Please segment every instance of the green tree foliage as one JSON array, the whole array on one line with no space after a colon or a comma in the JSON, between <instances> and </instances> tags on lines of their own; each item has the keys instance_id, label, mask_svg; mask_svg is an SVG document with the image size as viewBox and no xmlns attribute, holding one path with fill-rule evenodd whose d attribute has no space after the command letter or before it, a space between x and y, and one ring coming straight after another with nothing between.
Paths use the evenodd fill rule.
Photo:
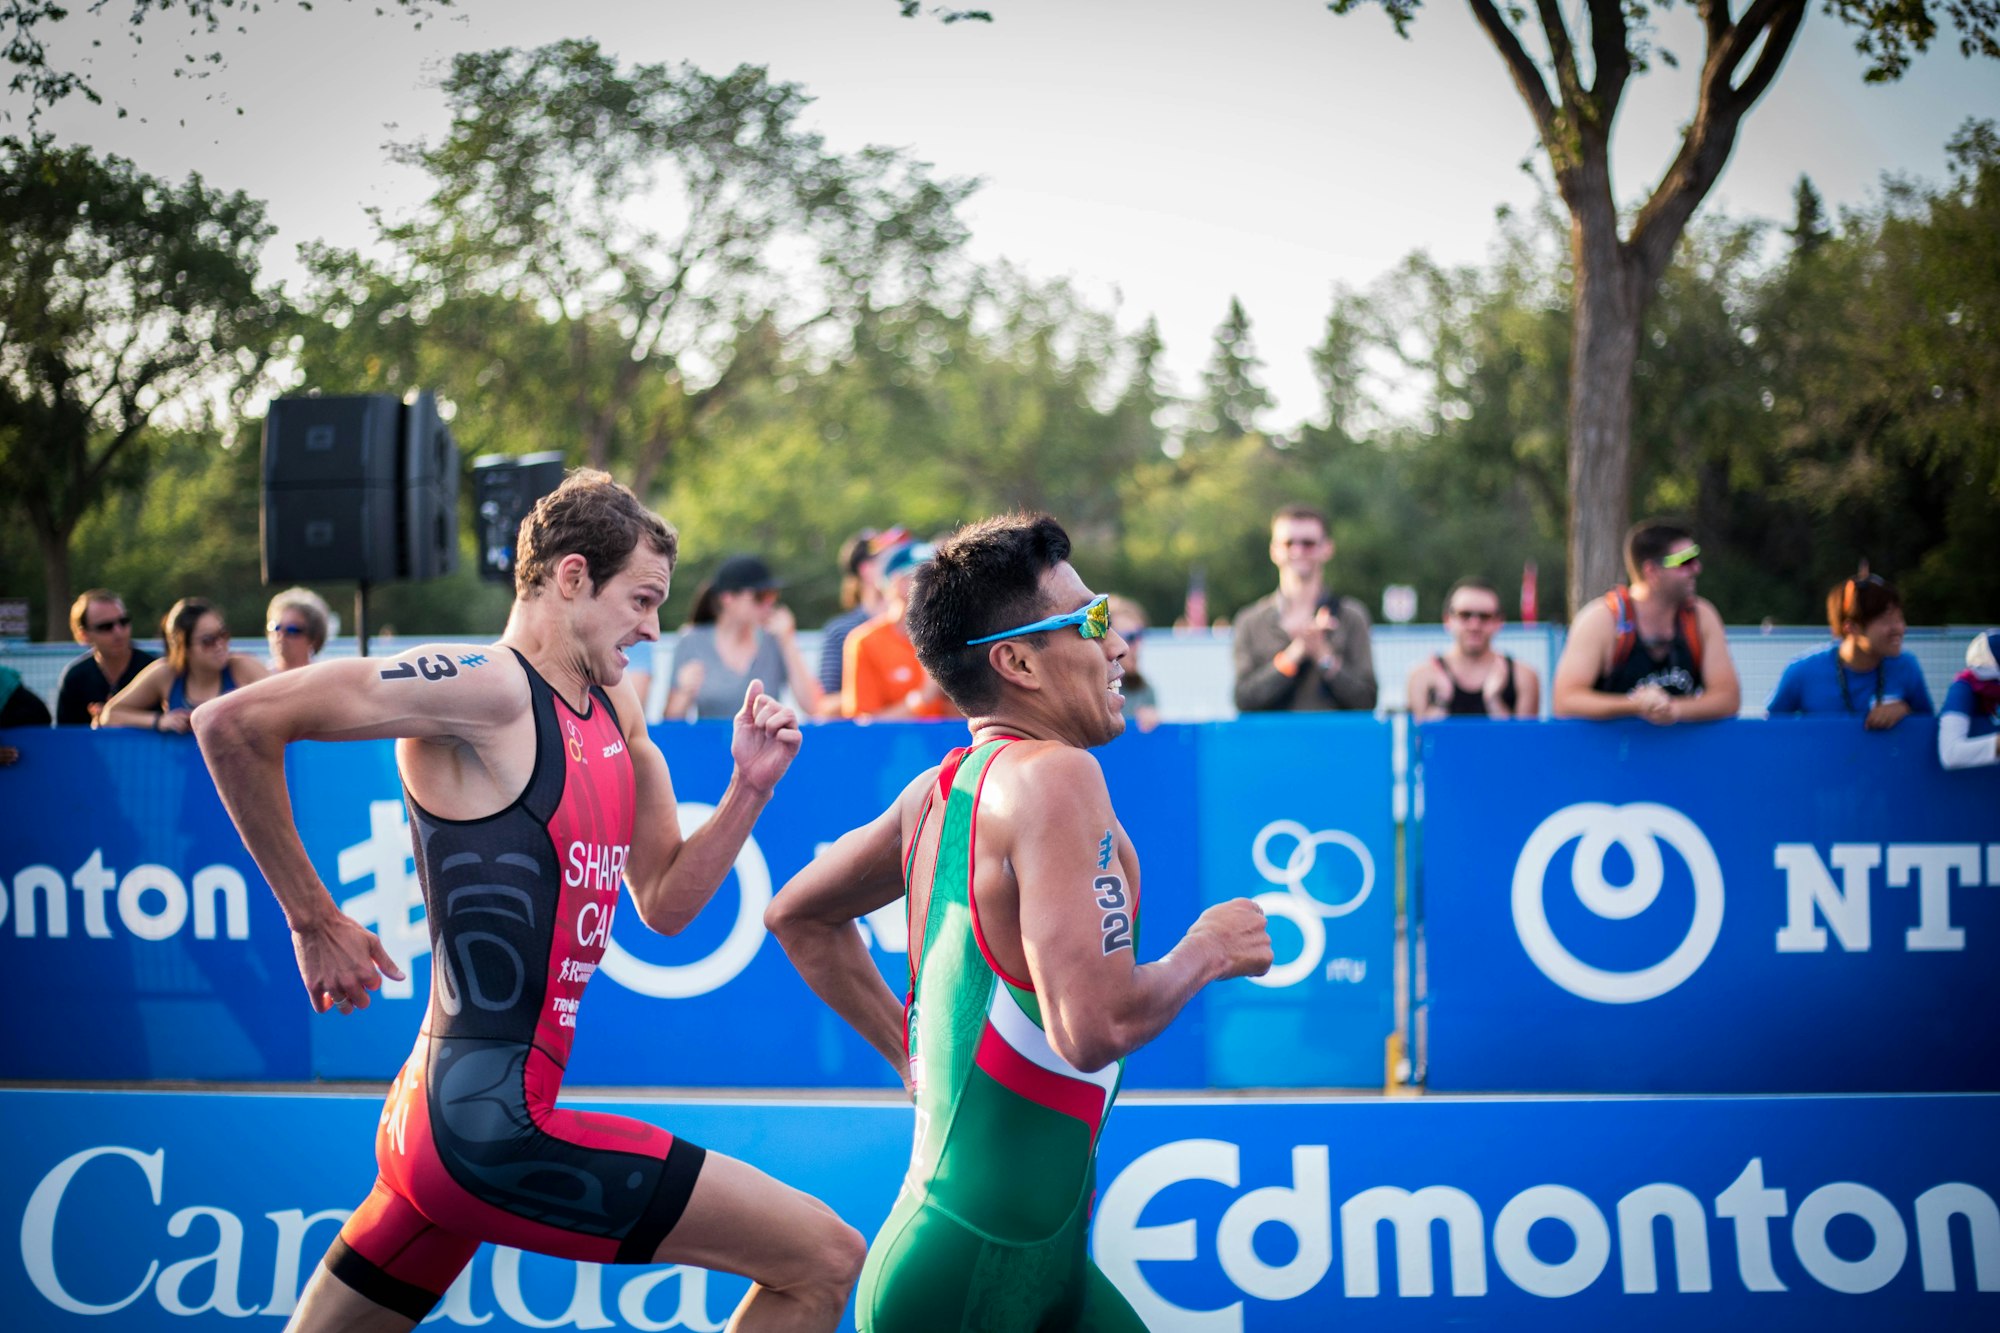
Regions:
<instances>
[{"instance_id":1,"label":"green tree foliage","mask_svg":"<svg viewBox=\"0 0 2000 1333\"><path fill-rule=\"evenodd\" d=\"M1232 297L1225 319L1215 332L1212 359L1202 375L1203 395L1196 405L1195 419L1186 443L1197 448L1214 442L1239 438L1257 431L1257 415L1271 407L1273 399L1256 378L1264 363L1256 356L1248 317L1239 299Z\"/></svg>"},{"instance_id":2,"label":"green tree foliage","mask_svg":"<svg viewBox=\"0 0 2000 1333\"><path fill-rule=\"evenodd\" d=\"M1680 238L1729 159L1745 116L1775 81L1809 7L1809 0L1747 0L1735 13L1727 0L1696 0L1703 42L1695 99L1676 156L1626 225L1612 192L1610 153L1616 121L1632 78L1673 55L1658 45L1654 16L1672 0L1589 0L1576 12L1546 1L1532 10L1510 0L1470 0L1471 9L1505 66L1536 127L1560 198L1572 224L1571 368L1567 428L1569 590L1572 606L1620 574L1620 538L1630 516L1633 476L1635 380L1643 325ZM1857 47L1870 58L1869 81L1895 80L1938 34L1940 12L1959 30L1961 52L2000 58L2000 4L1992 0L1828 0L1827 10L1857 32ZM1398 33L1406 33L1420 0L1381 0ZM1330 0L1336 14L1358 8L1363 0Z\"/></svg>"},{"instance_id":3,"label":"green tree foliage","mask_svg":"<svg viewBox=\"0 0 2000 1333\"><path fill-rule=\"evenodd\" d=\"M718 77L686 65L621 66L591 41L566 41L533 50L460 55L441 84L453 121L441 142L402 146L397 156L431 176L434 192L416 216L381 228L393 259L379 266L349 254L317 253L316 311L340 336L305 342L307 383L352 392L421 373L474 417L504 389L540 421L538 447L565 447L577 462L614 471L644 494L724 405L797 343L838 347L844 330L865 312L922 294L965 235L954 211L972 183L933 179L924 166L883 147L838 154L800 123L809 98L751 65Z\"/></svg>"},{"instance_id":4,"label":"green tree foliage","mask_svg":"<svg viewBox=\"0 0 2000 1333\"><path fill-rule=\"evenodd\" d=\"M758 550L791 576L790 602L809 624L835 608L837 546L852 530L900 524L927 535L1000 510L1046 509L1061 515L1078 544L1079 558L1104 568L1123 538L1120 479L1161 448L1158 430L1150 426L1153 394L1147 338L1121 344L1110 316L1089 308L1063 283L1038 284L1002 267L979 277L945 307L917 301L867 315L842 355L824 362L794 357L740 395L718 418L710 447L678 473L662 507L682 528L697 577L729 550ZM675 610L682 606L691 586L675 588Z\"/></svg>"},{"instance_id":5,"label":"green tree foliage","mask_svg":"<svg viewBox=\"0 0 2000 1333\"><path fill-rule=\"evenodd\" d=\"M0 498L33 532L43 570L46 633L64 639L71 585L70 539L80 521L110 496L142 485L147 477L149 426L203 422L217 404L240 399L256 382L279 337L285 305L275 291L258 286L257 251L270 233L260 204L239 193L213 192L196 176L178 185L147 176L122 159L37 141L0 140Z\"/></svg>"},{"instance_id":6,"label":"green tree foliage","mask_svg":"<svg viewBox=\"0 0 2000 1333\"><path fill-rule=\"evenodd\" d=\"M1820 587L1851 571L1856 558L1903 585L1913 618L1990 622L1994 613L1993 553L2000 544L2000 138L1991 122L1972 121L1950 143L1954 178L1938 189L1892 180L1878 203L1847 218L1840 237L1790 259L1771 284L1773 299L1757 340L1776 440L1766 483L1812 527L1835 538L1842 563L1817 569Z\"/></svg>"}]
</instances>

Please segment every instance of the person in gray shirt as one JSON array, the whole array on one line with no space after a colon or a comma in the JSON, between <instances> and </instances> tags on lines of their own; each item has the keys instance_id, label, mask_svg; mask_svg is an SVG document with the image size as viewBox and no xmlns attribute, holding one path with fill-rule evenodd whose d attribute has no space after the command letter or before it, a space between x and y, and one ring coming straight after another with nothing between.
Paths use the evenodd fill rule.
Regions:
<instances>
[{"instance_id":1,"label":"person in gray shirt","mask_svg":"<svg viewBox=\"0 0 2000 1333\"><path fill-rule=\"evenodd\" d=\"M1232 623L1236 706L1240 712L1373 710L1379 692L1373 666L1370 620L1358 600L1329 594L1323 572L1335 549L1323 513L1295 503L1282 508L1273 516L1270 555L1280 577L1277 590L1240 611Z\"/></svg>"},{"instance_id":2,"label":"person in gray shirt","mask_svg":"<svg viewBox=\"0 0 2000 1333\"><path fill-rule=\"evenodd\" d=\"M663 713L666 720L732 718L742 706L749 681L762 680L766 692L776 695L788 686L801 715L810 715L820 702L820 684L805 665L796 641L796 623L791 611L779 602L780 584L764 561L751 554L726 558L700 590L673 658L672 684Z\"/></svg>"}]
</instances>

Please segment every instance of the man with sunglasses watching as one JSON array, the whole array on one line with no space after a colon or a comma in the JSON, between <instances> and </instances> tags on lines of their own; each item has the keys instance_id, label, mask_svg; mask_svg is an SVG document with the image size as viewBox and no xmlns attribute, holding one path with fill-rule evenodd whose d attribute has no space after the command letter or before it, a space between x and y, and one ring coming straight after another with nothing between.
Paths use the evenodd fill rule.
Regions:
<instances>
[{"instance_id":1,"label":"man with sunglasses watching","mask_svg":"<svg viewBox=\"0 0 2000 1333\"><path fill-rule=\"evenodd\" d=\"M1233 621L1234 699L1240 712L1370 710L1375 706L1378 688L1372 658L1370 623L1365 607L1355 599L1333 595L1326 587L1323 570L1336 551L1324 514L1307 505L1287 504L1272 519L1270 557L1280 576L1277 590L1240 611Z\"/></svg>"},{"instance_id":2,"label":"man with sunglasses watching","mask_svg":"<svg viewBox=\"0 0 2000 1333\"><path fill-rule=\"evenodd\" d=\"M1504 623L1499 594L1486 582L1468 577L1455 583L1447 594L1443 621L1453 640L1448 650L1412 667L1405 693L1413 720L1423 722L1454 716L1533 719L1539 715L1540 681L1534 669L1492 649L1492 642Z\"/></svg>"},{"instance_id":3,"label":"man with sunglasses watching","mask_svg":"<svg viewBox=\"0 0 2000 1333\"><path fill-rule=\"evenodd\" d=\"M1635 716L1658 725L1734 717L1740 706L1740 684L1726 645L1724 628L1715 607L1694 593L1701 567L1700 549L1686 528L1667 522L1645 519L1627 533L1625 555L1631 581L1585 607L1575 618L1554 675L1552 706L1556 717L1606 720Z\"/></svg>"},{"instance_id":4,"label":"man with sunglasses watching","mask_svg":"<svg viewBox=\"0 0 2000 1333\"><path fill-rule=\"evenodd\" d=\"M81 594L71 608L70 623L75 640L91 650L68 664L59 680L55 725L91 726L106 700L132 683L144 667L156 659L157 655L132 644L132 619L121 596L109 590L96 587Z\"/></svg>"},{"instance_id":5,"label":"man with sunglasses watching","mask_svg":"<svg viewBox=\"0 0 2000 1333\"><path fill-rule=\"evenodd\" d=\"M1067 534L1048 516L1011 516L981 521L951 536L916 576L906 623L922 664L967 716L972 743L916 777L880 817L843 837L776 894L765 919L807 982L887 1059L913 1093L919 1114L912 1163L890 1217L871 1246L855 1302L859 1333L945 1333L960 1328L1142 1330L1137 1314L1089 1259L1087 1241L1099 1133L1119 1086L1122 1059L1160 1033L1206 983L1266 972L1273 956L1262 909L1242 897L1207 909L1165 958L1138 964L1139 865L1090 750L1119 736L1126 724L1120 686L1126 643L1111 626L1107 596L1093 594L1070 564ZM913 982L908 1009L884 981L854 921L906 897Z\"/></svg>"}]
</instances>

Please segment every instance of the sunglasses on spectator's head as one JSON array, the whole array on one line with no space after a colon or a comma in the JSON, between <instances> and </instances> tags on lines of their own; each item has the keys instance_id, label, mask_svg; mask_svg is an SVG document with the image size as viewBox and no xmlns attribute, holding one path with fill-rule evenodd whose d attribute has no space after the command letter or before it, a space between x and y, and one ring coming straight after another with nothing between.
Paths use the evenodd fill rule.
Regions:
<instances>
[{"instance_id":1,"label":"sunglasses on spectator's head","mask_svg":"<svg viewBox=\"0 0 2000 1333\"><path fill-rule=\"evenodd\" d=\"M132 617L128 614L113 619L89 624L88 627L92 632L107 633L122 627L129 627L132 623Z\"/></svg>"},{"instance_id":2,"label":"sunglasses on spectator's head","mask_svg":"<svg viewBox=\"0 0 2000 1333\"><path fill-rule=\"evenodd\" d=\"M1009 638L1074 626L1084 639L1102 639L1110 630L1108 603L1110 595L1104 594L1097 597L1083 607L1072 612L1045 618L1027 625L968 641L967 646L977 646Z\"/></svg>"},{"instance_id":3,"label":"sunglasses on spectator's head","mask_svg":"<svg viewBox=\"0 0 2000 1333\"><path fill-rule=\"evenodd\" d=\"M1841 604L1843 616L1850 619L1855 618L1858 611L1857 595L1860 588L1867 586L1886 586L1886 581L1878 575L1868 574L1847 581L1844 585Z\"/></svg>"},{"instance_id":4,"label":"sunglasses on spectator's head","mask_svg":"<svg viewBox=\"0 0 2000 1333\"><path fill-rule=\"evenodd\" d=\"M1697 545L1690 545L1689 547L1662 557L1659 563L1665 568L1676 568L1690 563L1700 559L1702 549Z\"/></svg>"},{"instance_id":5,"label":"sunglasses on spectator's head","mask_svg":"<svg viewBox=\"0 0 2000 1333\"><path fill-rule=\"evenodd\" d=\"M305 636L308 632L305 626L293 624L272 624L266 627L269 634L279 634L289 637Z\"/></svg>"}]
</instances>

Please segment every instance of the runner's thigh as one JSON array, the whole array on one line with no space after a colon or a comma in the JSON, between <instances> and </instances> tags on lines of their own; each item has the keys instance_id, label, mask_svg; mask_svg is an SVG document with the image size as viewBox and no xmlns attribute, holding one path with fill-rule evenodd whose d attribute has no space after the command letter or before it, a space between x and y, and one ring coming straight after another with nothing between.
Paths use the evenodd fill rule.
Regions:
<instances>
[{"instance_id":1,"label":"runner's thigh","mask_svg":"<svg viewBox=\"0 0 2000 1333\"><path fill-rule=\"evenodd\" d=\"M762 1285L781 1288L824 1279L828 1254L842 1251L852 1230L824 1203L738 1160L710 1149L683 1214L654 1254L654 1263L683 1263L747 1276Z\"/></svg>"}]
</instances>

